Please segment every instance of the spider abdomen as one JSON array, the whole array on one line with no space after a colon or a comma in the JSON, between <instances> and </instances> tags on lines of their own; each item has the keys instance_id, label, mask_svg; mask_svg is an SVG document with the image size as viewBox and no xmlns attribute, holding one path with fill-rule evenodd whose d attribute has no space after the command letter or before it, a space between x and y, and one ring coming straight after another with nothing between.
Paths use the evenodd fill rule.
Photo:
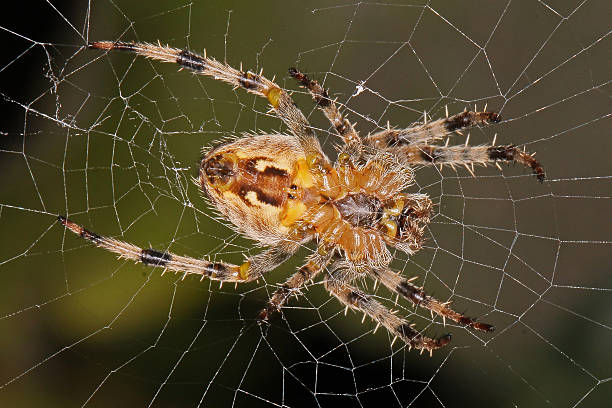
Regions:
<instances>
[{"instance_id":1,"label":"spider abdomen","mask_svg":"<svg viewBox=\"0 0 612 408\"><path fill-rule=\"evenodd\" d=\"M241 138L217 147L207 152L201 162L199 184L217 209L241 231L251 238L267 245L273 245L288 238L294 231L294 221L300 218L303 208L292 204L310 181L299 165L305 162L304 154L298 142L292 137L280 134L271 135L255 135Z\"/></svg>"}]
</instances>

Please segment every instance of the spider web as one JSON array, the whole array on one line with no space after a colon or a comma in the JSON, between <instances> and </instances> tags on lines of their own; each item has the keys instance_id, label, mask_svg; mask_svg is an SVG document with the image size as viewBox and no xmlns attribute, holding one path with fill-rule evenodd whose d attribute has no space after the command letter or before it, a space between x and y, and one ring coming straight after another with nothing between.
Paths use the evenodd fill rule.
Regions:
<instances>
[{"instance_id":1,"label":"spider web","mask_svg":"<svg viewBox=\"0 0 612 408\"><path fill-rule=\"evenodd\" d=\"M0 164L5 182L0 192L0 278L3 289L0 316L0 401L3 406L397 406L458 407L466 405L580 407L602 407L612 398L612 280L610 276L612 185L610 17L612 10L606 1L422 1L371 3L179 1L152 3L103 0L94 3L46 1L31 4L27 14L8 15L0 25L4 45L0 65L2 112ZM279 85L291 90L332 156L336 138L308 96L286 77L286 68L294 65L326 84L363 135L391 124L404 126L476 105L500 112L505 120L493 126L471 129L470 144L492 143L515 144L537 152L549 178L541 185L521 166L477 168L475 178L465 169L417 168L413 192L428 193L436 205L425 248L410 258L397 252L393 266L407 276L418 275L426 291L498 329L488 335L449 325L368 282L366 290L432 335L452 332L453 342L430 357L411 351L368 319L344 309L317 281L311 284L262 330L253 319L270 295L313 249L310 245L264 280L237 287L178 276L120 260L65 231L55 220L62 213L94 232L180 254L239 262L259 249L233 232L208 208L191 179L197 172L201 146L216 144L228 135L249 131L286 131L262 100L214 81L126 54L106 54L86 49L88 40L160 41L219 58L276 76ZM450 144L463 144L466 136L455 135Z\"/></svg>"}]
</instances>

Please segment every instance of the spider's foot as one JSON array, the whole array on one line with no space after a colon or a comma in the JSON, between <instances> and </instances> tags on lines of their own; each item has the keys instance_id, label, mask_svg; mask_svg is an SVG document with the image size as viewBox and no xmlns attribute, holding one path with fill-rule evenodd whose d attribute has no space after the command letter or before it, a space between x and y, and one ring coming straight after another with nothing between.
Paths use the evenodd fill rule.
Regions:
<instances>
[{"instance_id":1,"label":"spider's foot","mask_svg":"<svg viewBox=\"0 0 612 408\"><path fill-rule=\"evenodd\" d=\"M129 42L123 42L119 41L115 42L111 41L95 41L93 42L89 42L87 46L91 49L110 50L116 49L120 50L131 51L137 51L137 45L133 43Z\"/></svg>"},{"instance_id":2,"label":"spider's foot","mask_svg":"<svg viewBox=\"0 0 612 408\"><path fill-rule=\"evenodd\" d=\"M475 322L470 326L475 329L486 332L491 332L495 331L495 326L488 324L476 322Z\"/></svg>"},{"instance_id":3,"label":"spider's foot","mask_svg":"<svg viewBox=\"0 0 612 408\"><path fill-rule=\"evenodd\" d=\"M271 326L269 323L270 322L266 319L262 320L258 319L256 321L262 336L263 337L267 337L269 330Z\"/></svg>"},{"instance_id":4,"label":"spider's foot","mask_svg":"<svg viewBox=\"0 0 612 408\"><path fill-rule=\"evenodd\" d=\"M73 222L68 219L62 215L58 215L57 219L59 223L61 223L64 227L68 229L74 233L96 244L100 244L104 239L104 238L92 232L87 230L80 225Z\"/></svg>"},{"instance_id":5,"label":"spider's foot","mask_svg":"<svg viewBox=\"0 0 612 408\"><path fill-rule=\"evenodd\" d=\"M473 329L486 332L493 332L496 328L492 325L478 322L471 318L464 316L462 316L457 319L457 323L470 328Z\"/></svg>"},{"instance_id":6,"label":"spider's foot","mask_svg":"<svg viewBox=\"0 0 612 408\"><path fill-rule=\"evenodd\" d=\"M440 336L439 338L435 340L438 349L439 348L443 347L450 343L451 339L452 341L452 336L449 332L448 334Z\"/></svg>"},{"instance_id":7,"label":"spider's foot","mask_svg":"<svg viewBox=\"0 0 612 408\"><path fill-rule=\"evenodd\" d=\"M319 85L317 81L311 79L305 74L304 74L293 67L288 69L288 74L292 77L300 84L308 89L317 103L320 107L325 108L330 106L332 102L329 97L327 90L320 85Z\"/></svg>"},{"instance_id":8,"label":"spider's foot","mask_svg":"<svg viewBox=\"0 0 612 408\"><path fill-rule=\"evenodd\" d=\"M497 123L501 121L502 120L501 115L495 112L490 111L486 111L484 112L477 112L477 114L479 118L482 123Z\"/></svg>"},{"instance_id":9,"label":"spider's foot","mask_svg":"<svg viewBox=\"0 0 612 408\"><path fill-rule=\"evenodd\" d=\"M270 307L267 307L261 310L256 318L258 324L263 325L269 325L269 319L270 315L272 315L274 311L269 308Z\"/></svg>"},{"instance_id":10,"label":"spider's foot","mask_svg":"<svg viewBox=\"0 0 612 408\"><path fill-rule=\"evenodd\" d=\"M539 161L535 159L534 154L530 154L520 149L513 145L502 146L491 146L487 148L488 158L493 161L497 161L516 162L532 169L533 174L535 175L538 181L543 182L546 178L544 170Z\"/></svg>"},{"instance_id":11,"label":"spider's foot","mask_svg":"<svg viewBox=\"0 0 612 408\"><path fill-rule=\"evenodd\" d=\"M414 339L410 343L410 348L420 349L421 355L424 351L428 351L430 356L433 356L433 351L443 347L449 344L452 340L452 336L449 332L448 334L443 335L436 339L432 339L428 338L424 339Z\"/></svg>"}]
</instances>

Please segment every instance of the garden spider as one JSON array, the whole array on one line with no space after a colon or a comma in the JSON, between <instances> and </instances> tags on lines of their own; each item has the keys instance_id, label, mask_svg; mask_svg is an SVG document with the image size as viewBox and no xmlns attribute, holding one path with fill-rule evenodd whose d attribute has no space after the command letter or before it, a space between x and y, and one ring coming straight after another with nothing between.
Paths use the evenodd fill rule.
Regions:
<instances>
[{"instance_id":1,"label":"garden spider","mask_svg":"<svg viewBox=\"0 0 612 408\"><path fill-rule=\"evenodd\" d=\"M493 326L478 322L451 309L448 302L440 302L389 267L392 258L388 245L411 255L421 249L424 230L429 223L433 204L427 195L404 192L413 182L412 166L438 164L465 165L471 173L473 164L516 162L531 168L541 182L545 172L533 156L511 145L501 146L442 146L431 144L463 129L499 121L497 113L465 111L456 115L402 129L388 128L362 139L349 121L344 118L324 88L293 67L288 73L308 90L342 140L337 163L332 163L324 154L311 126L286 91L260 74L235 69L212 58L165 46L145 43L111 42L90 43L91 48L105 50L125 50L154 59L177 64L198 74L207 75L266 98L274 111L290 130L291 134L261 134L244 136L204 152L197 182L219 212L232 223L239 232L268 248L239 265L187 257L140 247L92 233L61 215L58 219L65 227L96 245L136 262L223 282L248 282L256 280L285 261L302 245L314 239L319 248L307 257L305 264L274 292L258 318L264 322L307 282L325 270L324 284L326 289L347 307L362 311L412 348L431 352L451 342L450 333L435 339L424 336L414 326L353 285L356 278L368 276L379 281L390 290L437 315L473 329L488 332L494 330Z\"/></svg>"}]
</instances>

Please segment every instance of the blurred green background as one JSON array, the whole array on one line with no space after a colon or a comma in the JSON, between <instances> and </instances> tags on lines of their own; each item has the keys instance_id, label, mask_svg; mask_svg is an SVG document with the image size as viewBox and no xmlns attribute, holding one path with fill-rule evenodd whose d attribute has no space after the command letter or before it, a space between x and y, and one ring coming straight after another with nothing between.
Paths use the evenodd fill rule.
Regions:
<instances>
[{"instance_id":1,"label":"blurred green background","mask_svg":"<svg viewBox=\"0 0 612 408\"><path fill-rule=\"evenodd\" d=\"M154 2L120 1L21 3L21 9L3 16L0 80L2 109L0 167L5 181L0 192L0 285L0 406L414 406L418 407L495 406L604 407L611 399L612 283L610 264L612 195L610 153L611 72L610 5L603 1L505 2L496 1L363 3L275 1L252 3L234 1ZM120 260L64 231L55 220L62 213L98 233L181 254L238 262L259 250L222 223L208 206L191 180L197 173L201 147L247 131L286 131L261 100L214 81L124 53L107 54L84 48L92 40L157 41L208 55L273 76L281 86L295 91L294 99L308 116L331 156L336 139L308 96L287 78L286 69L294 65L329 86L363 134L391 123L402 127L423 119L423 110L433 119L477 104L502 113L503 123L471 131L470 144L490 143L496 132L498 143L524 145L542 161L550 179L540 185L521 166L479 169L474 179L464 170L417 169L413 192L428 193L437 205L426 248L409 259L400 253L393 265L407 276L418 275L426 290L498 328L487 336L442 323L400 301L396 307L432 335L453 332L453 343L430 358L409 352L382 329L373 334L374 324L351 312L345 318L342 306L315 283L263 332L252 320L276 286L292 272L312 248L306 248L263 281L235 288L178 276ZM378 288L378 299L392 306L395 296Z\"/></svg>"}]
</instances>

